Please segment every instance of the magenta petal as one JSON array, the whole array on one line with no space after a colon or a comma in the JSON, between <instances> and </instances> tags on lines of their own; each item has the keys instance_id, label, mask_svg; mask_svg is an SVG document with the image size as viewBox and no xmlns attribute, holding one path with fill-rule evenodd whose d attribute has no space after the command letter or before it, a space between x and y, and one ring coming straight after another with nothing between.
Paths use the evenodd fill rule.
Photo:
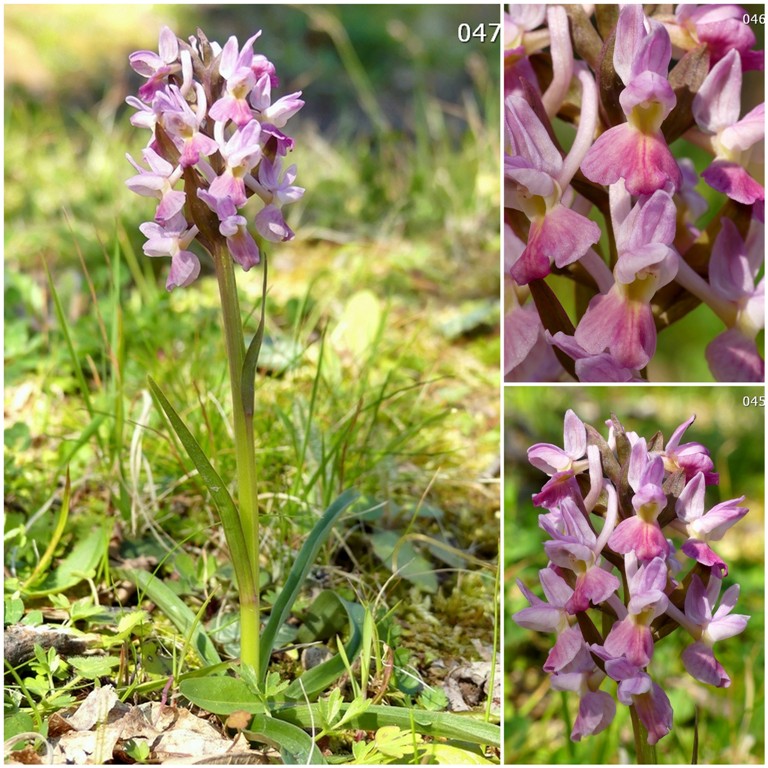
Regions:
<instances>
[{"instance_id":1,"label":"magenta petal","mask_svg":"<svg viewBox=\"0 0 768 768\"><path fill-rule=\"evenodd\" d=\"M716 380L722 382L749 382L762 383L765 379L765 364L758 351L755 340L747 338L736 328L731 328L719 335L709 343L706 349L706 357L709 368Z\"/></svg>"},{"instance_id":2,"label":"magenta petal","mask_svg":"<svg viewBox=\"0 0 768 768\"><path fill-rule=\"evenodd\" d=\"M638 517L631 517L622 521L615 529L608 541L608 546L616 552L624 554L634 551L640 561L649 561L656 557L666 557L669 552L669 546L663 533L656 523L647 523Z\"/></svg>"},{"instance_id":3,"label":"magenta petal","mask_svg":"<svg viewBox=\"0 0 768 768\"><path fill-rule=\"evenodd\" d=\"M621 292L621 288L615 286L607 293L593 297L575 332L575 340L587 352L594 355L602 353L607 349L619 365L632 370L643 369L648 363L656 350L656 330L650 306L644 302L627 299Z\"/></svg>"},{"instance_id":4,"label":"magenta petal","mask_svg":"<svg viewBox=\"0 0 768 768\"><path fill-rule=\"evenodd\" d=\"M171 267L168 276L166 286L167 290L170 291L177 287L184 287L192 283L198 276L201 268L199 260L192 252L182 250L172 257Z\"/></svg>"},{"instance_id":5,"label":"magenta petal","mask_svg":"<svg viewBox=\"0 0 768 768\"><path fill-rule=\"evenodd\" d=\"M548 673L560 671L568 664L575 659L580 650L585 646L584 641L578 624L565 630L559 635L555 644L549 654L543 668Z\"/></svg>"},{"instance_id":6,"label":"magenta petal","mask_svg":"<svg viewBox=\"0 0 768 768\"><path fill-rule=\"evenodd\" d=\"M717 568L721 577L728 576L728 568L725 562L704 542L693 539L689 539L681 546L681 550L684 554L700 563L708 566Z\"/></svg>"},{"instance_id":7,"label":"magenta petal","mask_svg":"<svg viewBox=\"0 0 768 768\"><path fill-rule=\"evenodd\" d=\"M545 604L541 604L522 609L514 614L512 618L519 626L536 631L551 633L555 632L558 628L561 622L562 614L560 610L549 605Z\"/></svg>"},{"instance_id":8,"label":"magenta petal","mask_svg":"<svg viewBox=\"0 0 768 768\"><path fill-rule=\"evenodd\" d=\"M567 455L574 459L579 459L585 455L587 447L587 437L585 425L579 417L570 408L566 412L564 420L564 448Z\"/></svg>"},{"instance_id":9,"label":"magenta petal","mask_svg":"<svg viewBox=\"0 0 768 768\"><path fill-rule=\"evenodd\" d=\"M686 670L695 679L716 687L728 687L731 681L721 664L717 661L711 648L702 642L695 642L687 647L683 652L681 657Z\"/></svg>"},{"instance_id":10,"label":"magenta petal","mask_svg":"<svg viewBox=\"0 0 768 768\"><path fill-rule=\"evenodd\" d=\"M611 128L600 136L587 153L581 165L582 172L589 180L605 185L612 184L623 177L627 190L633 195L648 195L665 187L671 181L676 189L681 185L682 176L677 164L661 134L645 134L627 122Z\"/></svg>"},{"instance_id":11,"label":"magenta petal","mask_svg":"<svg viewBox=\"0 0 768 768\"><path fill-rule=\"evenodd\" d=\"M570 738L574 741L580 741L583 736L598 734L610 725L614 718L616 710L615 700L607 693L603 691L589 691L580 698L578 714L574 724Z\"/></svg>"},{"instance_id":12,"label":"magenta petal","mask_svg":"<svg viewBox=\"0 0 768 768\"><path fill-rule=\"evenodd\" d=\"M504 337L504 359L505 373L509 372L525 361L529 354L534 348L539 338L542 327L539 317L532 304L521 307L515 307L505 316Z\"/></svg>"},{"instance_id":13,"label":"magenta petal","mask_svg":"<svg viewBox=\"0 0 768 768\"><path fill-rule=\"evenodd\" d=\"M655 744L671 730L673 719L673 711L667 695L658 684L653 683L650 692L635 697L634 702L637 713L648 733L648 743L651 745Z\"/></svg>"},{"instance_id":14,"label":"magenta petal","mask_svg":"<svg viewBox=\"0 0 768 768\"><path fill-rule=\"evenodd\" d=\"M612 656L618 658L622 657L638 667L645 667L653 656L653 641L650 628L646 626L635 624L633 620L629 617L614 624L605 640L604 648Z\"/></svg>"},{"instance_id":15,"label":"magenta petal","mask_svg":"<svg viewBox=\"0 0 768 768\"><path fill-rule=\"evenodd\" d=\"M712 642L717 642L724 639L730 638L743 632L747 625L749 617L745 615L735 614L722 617L719 619L713 620L708 628L707 633Z\"/></svg>"},{"instance_id":16,"label":"magenta petal","mask_svg":"<svg viewBox=\"0 0 768 768\"><path fill-rule=\"evenodd\" d=\"M617 577L597 566L593 566L577 577L574 594L566 605L566 609L569 613L574 614L587 609L590 601L596 605L604 601L619 588L620 583Z\"/></svg>"},{"instance_id":17,"label":"magenta petal","mask_svg":"<svg viewBox=\"0 0 768 768\"><path fill-rule=\"evenodd\" d=\"M714 65L702 84L693 101L693 114L698 127L715 134L738 121L741 104L742 78L741 60L736 50L731 50L727 55Z\"/></svg>"},{"instance_id":18,"label":"magenta petal","mask_svg":"<svg viewBox=\"0 0 768 768\"><path fill-rule=\"evenodd\" d=\"M744 168L736 163L724 160L714 160L706 170L702 173L702 177L710 187L725 194L730 198L736 201L747 205L764 200L764 187L752 178Z\"/></svg>"}]
</instances>

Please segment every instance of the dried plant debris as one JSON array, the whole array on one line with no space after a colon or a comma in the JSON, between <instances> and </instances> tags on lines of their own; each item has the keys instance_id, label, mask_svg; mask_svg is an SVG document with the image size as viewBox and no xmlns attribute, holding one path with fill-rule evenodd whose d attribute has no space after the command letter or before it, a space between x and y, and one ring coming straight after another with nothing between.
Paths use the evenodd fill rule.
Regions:
<instances>
[{"instance_id":1,"label":"dried plant debris","mask_svg":"<svg viewBox=\"0 0 768 768\"><path fill-rule=\"evenodd\" d=\"M120 701L112 685L95 689L70 715L52 714L49 721L49 736L47 744L47 762L55 764L95 765L114 761L120 763L133 762L138 754L144 762L178 764L248 764L269 762L265 755L251 750L246 739L240 735L233 741L207 720L192 714L189 710L154 702L133 706ZM9 753L5 763L28 764L43 763L42 758L30 747Z\"/></svg>"}]
</instances>

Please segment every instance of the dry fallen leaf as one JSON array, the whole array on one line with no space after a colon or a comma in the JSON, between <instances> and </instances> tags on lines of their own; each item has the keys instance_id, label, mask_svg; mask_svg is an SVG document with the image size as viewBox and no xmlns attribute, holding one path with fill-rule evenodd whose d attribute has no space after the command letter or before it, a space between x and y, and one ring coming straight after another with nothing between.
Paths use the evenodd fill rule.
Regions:
<instances>
[{"instance_id":1,"label":"dry fallen leaf","mask_svg":"<svg viewBox=\"0 0 768 768\"><path fill-rule=\"evenodd\" d=\"M51 717L54 726L51 735L51 744L53 748L53 764L100 764L126 756L127 741L144 741L150 748L150 758L153 762L168 763L195 763L205 756L207 761L218 761L226 757L238 762L259 762L263 756L251 750L246 740L239 738L233 741L207 720L190 713L187 709L151 702L133 706L120 702L113 686L104 686L93 691L70 716L55 715Z\"/></svg>"}]
</instances>

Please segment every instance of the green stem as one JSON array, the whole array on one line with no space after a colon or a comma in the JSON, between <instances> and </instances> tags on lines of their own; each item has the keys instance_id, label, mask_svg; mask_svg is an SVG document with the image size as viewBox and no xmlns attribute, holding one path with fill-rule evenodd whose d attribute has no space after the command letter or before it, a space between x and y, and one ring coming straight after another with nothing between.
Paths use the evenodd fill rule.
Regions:
<instances>
[{"instance_id":1,"label":"green stem","mask_svg":"<svg viewBox=\"0 0 768 768\"><path fill-rule=\"evenodd\" d=\"M259 596L259 524L256 471L252 416L247 418L243 409L242 388L242 373L245 354L245 345L233 261L226 246L223 242L214 249L214 257L221 301L224 333L227 350L232 398L238 489L238 507L250 566L253 578L253 594L244 594L241 585L240 604L241 632L241 662L255 669L259 668L260 609Z\"/></svg>"},{"instance_id":2,"label":"green stem","mask_svg":"<svg viewBox=\"0 0 768 768\"><path fill-rule=\"evenodd\" d=\"M629 706L634 736L637 762L639 765L652 764L657 764L655 748L648 744L647 739L647 734L639 719L634 704Z\"/></svg>"}]
</instances>

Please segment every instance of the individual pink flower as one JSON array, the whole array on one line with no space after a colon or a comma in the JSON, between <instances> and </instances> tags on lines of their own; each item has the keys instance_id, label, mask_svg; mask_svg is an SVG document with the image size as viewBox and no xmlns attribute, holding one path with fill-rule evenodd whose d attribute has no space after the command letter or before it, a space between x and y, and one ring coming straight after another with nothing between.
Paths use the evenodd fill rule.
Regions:
<instances>
[{"instance_id":1,"label":"individual pink flower","mask_svg":"<svg viewBox=\"0 0 768 768\"><path fill-rule=\"evenodd\" d=\"M729 328L707 345L706 356L710 369L718 381L742 382L764 382L764 361L757 348L756 337L765 324L764 276L754 284L763 262L763 250L762 225L755 221L747 243L741 237L732 221L722 218L720 231L713 246L709 267L709 282L714 295L727 305L721 316L726 314Z\"/></svg>"},{"instance_id":2,"label":"individual pink flower","mask_svg":"<svg viewBox=\"0 0 768 768\"><path fill-rule=\"evenodd\" d=\"M608 485L608 511L603 529L598 538L587 521L586 516L572 500L567 498L562 501L559 511L563 521L563 531L559 530L550 524L544 516L539 516L540 523L553 539L544 543L545 550L552 563L576 574L574 593L564 606L571 615L587 610L591 603L596 605L606 600L615 593L620 584L616 576L603 568L601 554L604 545L611 533L616 520L617 502L614 489Z\"/></svg>"},{"instance_id":3,"label":"individual pink flower","mask_svg":"<svg viewBox=\"0 0 768 768\"><path fill-rule=\"evenodd\" d=\"M616 552L624 554L632 552L642 561L650 561L656 558L666 558L669 553L669 545L656 519L667 505L667 498L662 486L664 475L663 461L660 456L648 454L645 438L640 438L632 447L629 460L628 473L628 482L634 493L631 501L636 514L621 521L608 540L608 546Z\"/></svg>"},{"instance_id":4,"label":"individual pink flower","mask_svg":"<svg viewBox=\"0 0 768 768\"><path fill-rule=\"evenodd\" d=\"M710 5L701 5L682 3L677 6L675 14L675 22L665 22L673 44L684 51L691 50L702 43L706 44L710 59L710 66L715 66L730 50L737 50L744 70L764 68L764 52L751 50L756 41L754 33L744 19L747 14L741 6L720 4Z\"/></svg>"},{"instance_id":5,"label":"individual pink flower","mask_svg":"<svg viewBox=\"0 0 768 768\"><path fill-rule=\"evenodd\" d=\"M513 95L506 99L505 110L510 152L505 158L505 205L522 211L530 221L526 247L518 259L510 268L510 275L520 286L548 275L552 264L564 267L580 259L601 236L598 225L562 204L564 191L571 180L591 138L585 139L587 133L596 120L596 93L590 77L582 72L583 100L582 121L571 151L564 161L536 114L524 99Z\"/></svg>"},{"instance_id":6,"label":"individual pink flower","mask_svg":"<svg viewBox=\"0 0 768 768\"><path fill-rule=\"evenodd\" d=\"M182 168L197 165L201 155L209 156L218 151L218 145L216 141L203 133L200 128L205 120L206 110L205 92L201 85L197 84L195 89L197 101L195 110L193 111L177 86L169 85L166 90L156 95L154 107L159 113L159 121L180 152L179 164Z\"/></svg>"},{"instance_id":7,"label":"individual pink flower","mask_svg":"<svg viewBox=\"0 0 768 768\"><path fill-rule=\"evenodd\" d=\"M721 576L727 576L728 572L727 564L708 546L710 541L719 541L730 527L747 514L748 508L738 505L745 500L745 496L719 503L705 513L705 476L699 472L685 486L676 503L676 513L689 538L681 547L683 553L703 564L716 568Z\"/></svg>"},{"instance_id":8,"label":"individual pink flower","mask_svg":"<svg viewBox=\"0 0 768 768\"><path fill-rule=\"evenodd\" d=\"M260 30L244 43L242 50L238 50L238 41L234 36L230 37L222 49L219 67L219 72L226 82L226 93L211 106L209 114L214 120L225 122L230 120L240 127L247 125L254 117L247 98L256 84L256 76L251 68L253 57L252 45L261 34Z\"/></svg>"},{"instance_id":9,"label":"individual pink flower","mask_svg":"<svg viewBox=\"0 0 768 768\"><path fill-rule=\"evenodd\" d=\"M670 185L676 190L681 184L681 173L661 131L661 125L676 104L676 97L667 79L667 71L671 56L671 46L668 33L659 23L645 19L641 5L622 6L617 26L614 53L614 68L626 86L618 98L628 122L611 127L600 136L587 153L581 165L582 172L590 180L600 184L610 185L622 179L631 195L649 195Z\"/></svg>"},{"instance_id":10,"label":"individual pink flower","mask_svg":"<svg viewBox=\"0 0 768 768\"><path fill-rule=\"evenodd\" d=\"M704 133L709 135L715 158L701 176L714 189L743 204L751 204L764 201L764 186L754 177L760 174L764 155L765 121L764 104L759 105L741 119L739 115L741 106L742 69L741 58L736 50L730 50L710 71L694 98L693 113L697 125Z\"/></svg>"},{"instance_id":11,"label":"individual pink flower","mask_svg":"<svg viewBox=\"0 0 768 768\"><path fill-rule=\"evenodd\" d=\"M745 615L731 614L737 600L740 589L739 585L735 584L728 588L721 598L719 607L712 613L720 592L722 581L712 572L706 588L698 575L694 575L689 586L685 601L685 616L693 625L699 639L683 651L682 658L686 670L697 680L718 687L729 687L730 678L714 655L712 648L715 642L734 636L742 632L746 627L749 617Z\"/></svg>"},{"instance_id":12,"label":"individual pink flower","mask_svg":"<svg viewBox=\"0 0 768 768\"><path fill-rule=\"evenodd\" d=\"M266 73L259 78L250 94L249 99L251 105L255 111L257 119L264 123L268 123L278 128L282 128L290 118L304 106L304 101L300 99L301 90L282 97L272 104L271 97L271 77Z\"/></svg>"},{"instance_id":13,"label":"individual pink flower","mask_svg":"<svg viewBox=\"0 0 768 768\"><path fill-rule=\"evenodd\" d=\"M217 215L220 221L219 231L226 239L228 247L233 259L246 271L260 263L260 254L258 246L248 231L245 217L237 214L237 209L230 197L217 198L202 190L198 190L198 195Z\"/></svg>"},{"instance_id":14,"label":"individual pink flower","mask_svg":"<svg viewBox=\"0 0 768 768\"><path fill-rule=\"evenodd\" d=\"M148 82L141 86L138 93L140 98L145 102L150 102L156 92L162 89L168 76L180 71L182 67L179 58L179 47L177 38L170 28L162 26L159 36L159 53L143 50L132 53L129 57L130 66L139 74L148 78Z\"/></svg>"},{"instance_id":15,"label":"individual pink flower","mask_svg":"<svg viewBox=\"0 0 768 768\"><path fill-rule=\"evenodd\" d=\"M172 260L166 286L169 291L177 287L184 287L190 284L198 277L200 270L200 263L198 257L187 249L197 234L198 230L196 226L188 227L183 215L178 214L171 219L161 224L156 222L148 222L140 225L139 229L148 238L143 247L144 253L152 257L162 257L169 256Z\"/></svg>"},{"instance_id":16,"label":"individual pink flower","mask_svg":"<svg viewBox=\"0 0 768 768\"><path fill-rule=\"evenodd\" d=\"M225 140L223 132L223 123L216 122L215 133L219 147L219 151L225 163L224 171L211 182L209 189L210 194L218 198L230 197L238 208L246 202L246 196L244 176L260 161L262 154L262 149L259 141L261 129L260 123L253 118L248 124L233 133L229 139Z\"/></svg>"},{"instance_id":17,"label":"individual pink flower","mask_svg":"<svg viewBox=\"0 0 768 768\"><path fill-rule=\"evenodd\" d=\"M537 631L557 634L557 639L544 665L544 670L548 672L557 672L574 660L585 644L579 628L565 608L573 593L573 589L551 567L539 571L539 579L547 601L542 600L529 590L518 580L519 587L530 604L530 608L524 608L513 615L512 619L520 626Z\"/></svg>"},{"instance_id":18,"label":"individual pink flower","mask_svg":"<svg viewBox=\"0 0 768 768\"><path fill-rule=\"evenodd\" d=\"M535 444L528 449L528 459L531 464L549 475L575 469L579 460L585 456L587 448L587 438L585 425L572 409L567 409L564 419L564 449L551 444L541 443ZM586 461L582 465L586 467Z\"/></svg>"},{"instance_id":19,"label":"individual pink flower","mask_svg":"<svg viewBox=\"0 0 768 768\"><path fill-rule=\"evenodd\" d=\"M655 352L657 335L650 302L658 289L672 281L677 273L677 254L671 246L675 234L676 214L674 203L668 193L659 190L650 197L639 201L622 222L615 223L617 248L619 255L614 271L616 282L608 292L594 296L574 333L575 342L589 355L598 355L607 350L619 366L634 371L644 368Z\"/></svg>"},{"instance_id":20,"label":"individual pink flower","mask_svg":"<svg viewBox=\"0 0 768 768\"><path fill-rule=\"evenodd\" d=\"M704 475L706 485L717 485L719 481L719 475L714 471L714 465L708 449L700 443L694 442L680 444L683 435L695 420L695 414L678 426L671 435L661 455L664 462L665 469L671 473L681 468L685 473L686 480L690 481L698 472Z\"/></svg>"},{"instance_id":21,"label":"individual pink flower","mask_svg":"<svg viewBox=\"0 0 768 768\"><path fill-rule=\"evenodd\" d=\"M157 208L155 219L160 222L169 221L182 211L186 198L185 192L173 188L181 177L183 168L179 166L175 168L167 161L151 148L147 147L142 151L142 155L150 170L148 171L137 164L129 154L125 154L129 161L139 173L125 181L128 188L140 195L159 198L160 202Z\"/></svg>"},{"instance_id":22,"label":"individual pink flower","mask_svg":"<svg viewBox=\"0 0 768 768\"><path fill-rule=\"evenodd\" d=\"M610 677L618 682L617 695L620 701L628 706L633 705L647 732L649 745L653 745L670 732L673 722L673 712L668 697L662 688L644 671L626 659L608 659L605 663L606 672Z\"/></svg>"},{"instance_id":23,"label":"individual pink flower","mask_svg":"<svg viewBox=\"0 0 768 768\"><path fill-rule=\"evenodd\" d=\"M638 667L646 667L653 656L654 643L650 627L651 622L666 611L668 599L664 591L667 585L667 568L663 557L656 557L647 563L638 566L638 559L632 551L625 556L625 565L630 599L627 605L627 616L614 623L604 642L605 651L615 658L624 658Z\"/></svg>"}]
</instances>

